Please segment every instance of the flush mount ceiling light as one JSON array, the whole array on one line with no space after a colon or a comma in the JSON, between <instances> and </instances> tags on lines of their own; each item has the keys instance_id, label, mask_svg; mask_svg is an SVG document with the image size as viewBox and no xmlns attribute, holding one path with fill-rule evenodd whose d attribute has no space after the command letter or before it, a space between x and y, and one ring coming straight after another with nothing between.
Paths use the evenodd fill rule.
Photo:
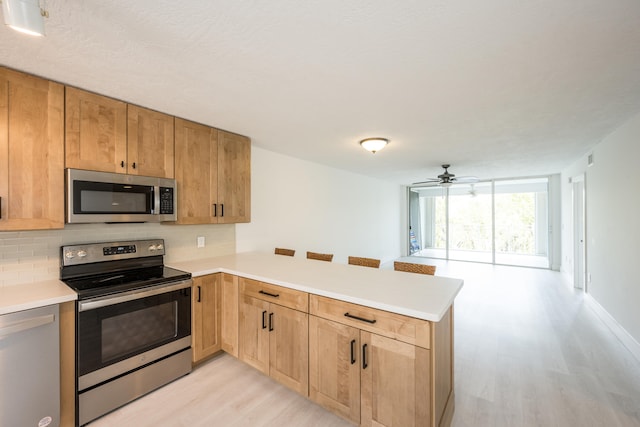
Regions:
<instances>
[{"instance_id":1,"label":"flush mount ceiling light","mask_svg":"<svg viewBox=\"0 0 640 427\"><path fill-rule=\"evenodd\" d=\"M39 0L1 0L5 24L15 30L27 34L37 36L43 36L45 32L44 25L44 18L48 16L48 12L44 9L40 7Z\"/></svg>"},{"instance_id":2,"label":"flush mount ceiling light","mask_svg":"<svg viewBox=\"0 0 640 427\"><path fill-rule=\"evenodd\" d=\"M361 140L360 143L361 146L368 151L374 153L383 149L389 142L386 138L368 138L367 139Z\"/></svg>"}]
</instances>

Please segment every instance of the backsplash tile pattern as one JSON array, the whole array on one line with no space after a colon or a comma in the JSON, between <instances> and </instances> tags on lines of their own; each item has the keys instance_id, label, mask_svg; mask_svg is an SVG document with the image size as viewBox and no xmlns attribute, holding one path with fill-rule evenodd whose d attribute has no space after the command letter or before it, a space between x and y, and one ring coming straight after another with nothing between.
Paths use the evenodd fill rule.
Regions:
<instances>
[{"instance_id":1,"label":"backsplash tile pattern","mask_svg":"<svg viewBox=\"0 0 640 427\"><path fill-rule=\"evenodd\" d=\"M0 232L0 286L9 286L59 278L60 246L70 244L94 242L159 238L165 239L166 252L165 259L167 263L235 253L235 224L205 225L167 225L146 224L74 224L66 225L64 230L12 232ZM206 243L205 248L196 248L197 236L204 236Z\"/></svg>"}]
</instances>

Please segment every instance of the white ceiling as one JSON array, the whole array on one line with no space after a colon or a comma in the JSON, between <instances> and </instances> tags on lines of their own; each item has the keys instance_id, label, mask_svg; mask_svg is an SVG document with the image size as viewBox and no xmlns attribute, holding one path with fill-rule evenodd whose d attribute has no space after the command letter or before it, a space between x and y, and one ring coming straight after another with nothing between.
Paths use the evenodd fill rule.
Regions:
<instances>
[{"instance_id":1,"label":"white ceiling","mask_svg":"<svg viewBox=\"0 0 640 427\"><path fill-rule=\"evenodd\" d=\"M250 136L257 147L404 184L441 174L440 163L452 163L451 172L460 175L475 175L483 179L556 173L585 153L640 109L640 2L636 0L427 0L405 1L371 0L274 1L206 0L41 0L49 10L45 38L31 38L0 25L0 63L8 66L186 118ZM392 140L387 148L373 156L358 146L359 139L378 135Z\"/></svg>"}]
</instances>

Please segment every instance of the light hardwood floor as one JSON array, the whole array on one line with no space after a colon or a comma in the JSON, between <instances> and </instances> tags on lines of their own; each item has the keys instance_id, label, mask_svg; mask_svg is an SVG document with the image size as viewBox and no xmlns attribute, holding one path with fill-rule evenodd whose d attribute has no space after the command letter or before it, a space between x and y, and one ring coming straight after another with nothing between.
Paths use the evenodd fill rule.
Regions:
<instances>
[{"instance_id":1,"label":"light hardwood floor","mask_svg":"<svg viewBox=\"0 0 640 427\"><path fill-rule=\"evenodd\" d=\"M613 335L583 300L583 294L569 286L556 271L470 263L424 260L439 267L436 274L464 278L465 285L455 302L455 371L456 407L452 427L500 426L640 426L640 364ZM138 426L270 426L287 427L310 426L345 426L349 424L228 355L223 355L210 360L190 374L92 423L90 427Z\"/></svg>"}]
</instances>

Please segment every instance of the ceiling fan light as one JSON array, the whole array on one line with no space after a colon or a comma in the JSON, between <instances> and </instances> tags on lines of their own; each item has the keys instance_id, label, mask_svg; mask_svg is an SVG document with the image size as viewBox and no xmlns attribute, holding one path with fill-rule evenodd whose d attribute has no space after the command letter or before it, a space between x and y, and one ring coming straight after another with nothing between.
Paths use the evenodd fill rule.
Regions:
<instances>
[{"instance_id":1,"label":"ceiling fan light","mask_svg":"<svg viewBox=\"0 0 640 427\"><path fill-rule=\"evenodd\" d=\"M360 141L360 145L366 150L374 153L383 149L389 142L386 138L368 138Z\"/></svg>"},{"instance_id":2,"label":"ceiling fan light","mask_svg":"<svg viewBox=\"0 0 640 427\"><path fill-rule=\"evenodd\" d=\"M48 15L46 11L42 10L39 4L38 0L2 0L2 5L4 20L5 24L15 30L27 34L37 36L43 36L45 32L44 23L44 17Z\"/></svg>"},{"instance_id":3,"label":"ceiling fan light","mask_svg":"<svg viewBox=\"0 0 640 427\"><path fill-rule=\"evenodd\" d=\"M446 188L451 186L452 184L452 182L443 182L439 184L441 187L445 187Z\"/></svg>"}]
</instances>

